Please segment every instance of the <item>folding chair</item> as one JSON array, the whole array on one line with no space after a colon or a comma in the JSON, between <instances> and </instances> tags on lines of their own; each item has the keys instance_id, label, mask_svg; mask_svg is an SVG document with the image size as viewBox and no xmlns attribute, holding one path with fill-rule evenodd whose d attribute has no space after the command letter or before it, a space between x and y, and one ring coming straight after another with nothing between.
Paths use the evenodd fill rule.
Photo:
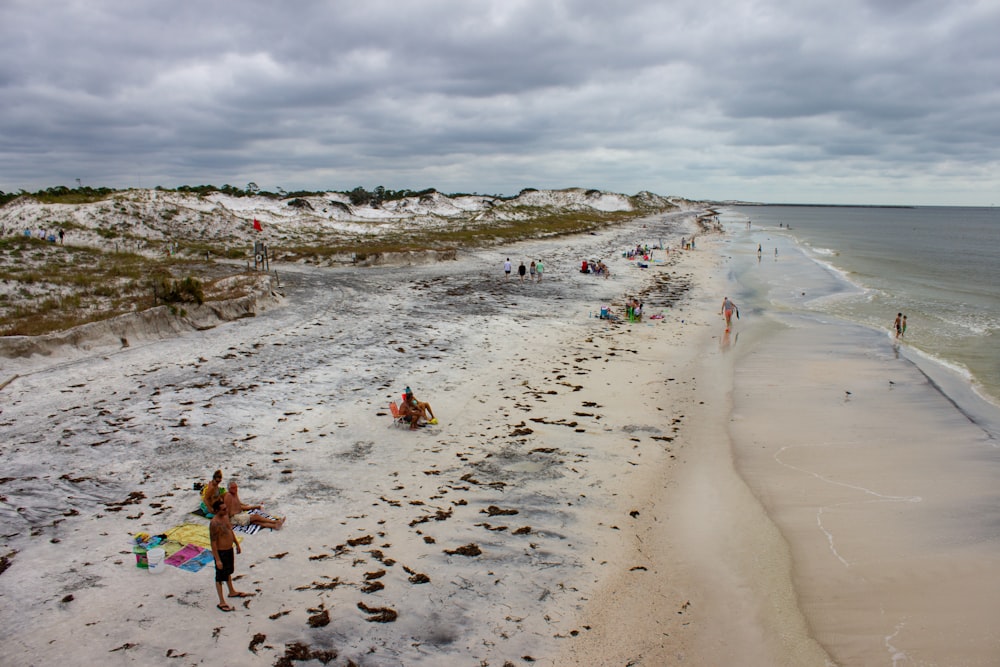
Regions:
<instances>
[{"instance_id":1,"label":"folding chair","mask_svg":"<svg viewBox=\"0 0 1000 667\"><path fill-rule=\"evenodd\" d=\"M389 406L393 419L392 426L404 426L409 428L409 423L405 420L403 415L400 412L398 404L394 401L390 401Z\"/></svg>"}]
</instances>

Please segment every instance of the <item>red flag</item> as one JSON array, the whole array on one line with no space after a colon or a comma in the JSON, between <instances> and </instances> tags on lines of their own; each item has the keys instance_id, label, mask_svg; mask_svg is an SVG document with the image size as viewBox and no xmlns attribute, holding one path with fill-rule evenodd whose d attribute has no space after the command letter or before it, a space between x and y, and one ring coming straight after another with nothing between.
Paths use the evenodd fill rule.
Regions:
<instances>
[{"instance_id":1,"label":"red flag","mask_svg":"<svg viewBox=\"0 0 1000 667\"><path fill-rule=\"evenodd\" d=\"M261 223L255 218L253 221L253 227L256 231L260 232L264 231L262 229Z\"/></svg>"}]
</instances>

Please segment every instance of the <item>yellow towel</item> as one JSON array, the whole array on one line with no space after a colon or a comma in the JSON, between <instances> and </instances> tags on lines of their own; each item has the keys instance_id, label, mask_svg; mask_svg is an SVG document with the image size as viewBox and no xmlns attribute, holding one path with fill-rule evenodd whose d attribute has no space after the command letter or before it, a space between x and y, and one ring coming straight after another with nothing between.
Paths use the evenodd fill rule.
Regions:
<instances>
[{"instance_id":1,"label":"yellow towel","mask_svg":"<svg viewBox=\"0 0 1000 667\"><path fill-rule=\"evenodd\" d=\"M184 523L169 530L165 533L168 539L183 544L193 544L207 549L211 549L211 543L208 525L189 523ZM237 535L237 539L241 545L243 540Z\"/></svg>"}]
</instances>

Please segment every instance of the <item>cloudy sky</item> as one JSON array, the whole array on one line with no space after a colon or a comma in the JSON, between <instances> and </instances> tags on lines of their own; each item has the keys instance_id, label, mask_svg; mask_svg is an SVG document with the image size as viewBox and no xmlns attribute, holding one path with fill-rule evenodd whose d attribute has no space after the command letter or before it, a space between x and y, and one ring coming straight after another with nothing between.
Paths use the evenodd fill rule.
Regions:
<instances>
[{"instance_id":1,"label":"cloudy sky","mask_svg":"<svg viewBox=\"0 0 1000 667\"><path fill-rule=\"evenodd\" d=\"M115 187L257 184L264 189L436 188L444 192L515 194L523 188L590 187L632 194L641 190L700 199L838 203L1000 205L1000 3L995 0L816 0L347 0L276 2L272 0L151 2L136 0L0 0L0 190L12 192L75 184Z\"/></svg>"}]
</instances>

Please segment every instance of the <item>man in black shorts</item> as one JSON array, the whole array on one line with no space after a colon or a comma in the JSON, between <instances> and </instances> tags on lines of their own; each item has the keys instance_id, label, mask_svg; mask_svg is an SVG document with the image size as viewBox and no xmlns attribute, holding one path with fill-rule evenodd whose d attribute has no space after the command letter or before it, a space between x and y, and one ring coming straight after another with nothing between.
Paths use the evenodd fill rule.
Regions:
<instances>
[{"instance_id":1,"label":"man in black shorts","mask_svg":"<svg viewBox=\"0 0 1000 667\"><path fill-rule=\"evenodd\" d=\"M209 526L211 549L214 557L215 569L215 585L219 601L217 608L224 612L235 611L234 607L228 604L223 595L223 583L227 583L229 598L240 597L248 597L252 594L234 590L232 579L235 566L234 547L236 553L241 553L241 548L233 530L224 501L218 498L213 504L212 508L214 515Z\"/></svg>"}]
</instances>

